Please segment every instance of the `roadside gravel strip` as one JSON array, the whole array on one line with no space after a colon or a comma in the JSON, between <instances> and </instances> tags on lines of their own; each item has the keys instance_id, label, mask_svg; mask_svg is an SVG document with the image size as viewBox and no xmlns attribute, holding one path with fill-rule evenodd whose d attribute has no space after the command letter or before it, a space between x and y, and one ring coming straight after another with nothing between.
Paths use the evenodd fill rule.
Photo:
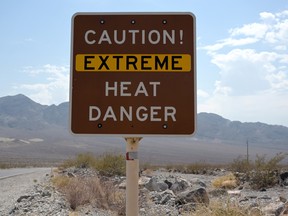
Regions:
<instances>
[{"instance_id":1,"label":"roadside gravel strip","mask_svg":"<svg viewBox=\"0 0 288 216\"><path fill-rule=\"evenodd\" d=\"M18 168L14 169L6 169L0 170L0 215L5 215L15 206L13 206L17 199L36 184L42 181L45 177L45 176L51 172L51 168Z\"/></svg>"}]
</instances>

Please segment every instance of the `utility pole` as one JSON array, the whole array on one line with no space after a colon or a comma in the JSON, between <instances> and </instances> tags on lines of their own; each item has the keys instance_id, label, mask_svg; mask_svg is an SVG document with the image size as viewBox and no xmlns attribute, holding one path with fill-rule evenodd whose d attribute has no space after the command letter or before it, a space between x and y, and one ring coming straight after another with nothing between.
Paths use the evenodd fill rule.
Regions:
<instances>
[{"instance_id":1,"label":"utility pole","mask_svg":"<svg viewBox=\"0 0 288 216\"><path fill-rule=\"evenodd\" d=\"M248 138L246 141L247 151L246 155L247 157L247 164L249 164L249 145Z\"/></svg>"}]
</instances>

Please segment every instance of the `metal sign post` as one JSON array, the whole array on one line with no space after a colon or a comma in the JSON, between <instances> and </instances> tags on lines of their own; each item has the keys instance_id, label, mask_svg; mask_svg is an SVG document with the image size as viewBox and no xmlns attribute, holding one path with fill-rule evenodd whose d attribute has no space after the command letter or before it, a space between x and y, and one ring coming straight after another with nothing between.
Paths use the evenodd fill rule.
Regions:
<instances>
[{"instance_id":1,"label":"metal sign post","mask_svg":"<svg viewBox=\"0 0 288 216\"><path fill-rule=\"evenodd\" d=\"M126 142L126 216L137 216L139 213L139 207L138 203L139 189L138 185L139 175L139 164L138 151L139 143L142 138L138 137L134 138L130 137L126 137L128 138L125 138Z\"/></svg>"},{"instance_id":2,"label":"metal sign post","mask_svg":"<svg viewBox=\"0 0 288 216\"><path fill-rule=\"evenodd\" d=\"M165 136L169 135L184 136L191 136L196 130L196 36L195 32L196 26L195 16L191 13L175 13L77 13L72 17L71 46L70 117L71 132L75 134L90 134L106 136L117 135L126 138L126 173L127 177L126 188L126 216L135 216L139 215L138 198L138 186L139 170L138 147L142 136Z\"/></svg>"}]
</instances>

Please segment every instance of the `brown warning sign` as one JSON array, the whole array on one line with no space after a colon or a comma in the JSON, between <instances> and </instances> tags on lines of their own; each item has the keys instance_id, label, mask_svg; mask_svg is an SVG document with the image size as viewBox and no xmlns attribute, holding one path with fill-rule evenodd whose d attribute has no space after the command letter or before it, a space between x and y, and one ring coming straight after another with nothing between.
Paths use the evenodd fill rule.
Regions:
<instances>
[{"instance_id":1,"label":"brown warning sign","mask_svg":"<svg viewBox=\"0 0 288 216\"><path fill-rule=\"evenodd\" d=\"M190 13L76 13L72 19L71 69L70 110L72 132L76 134L86 134L138 136L153 135L191 135L195 132L196 100L196 93L195 16Z\"/></svg>"}]
</instances>

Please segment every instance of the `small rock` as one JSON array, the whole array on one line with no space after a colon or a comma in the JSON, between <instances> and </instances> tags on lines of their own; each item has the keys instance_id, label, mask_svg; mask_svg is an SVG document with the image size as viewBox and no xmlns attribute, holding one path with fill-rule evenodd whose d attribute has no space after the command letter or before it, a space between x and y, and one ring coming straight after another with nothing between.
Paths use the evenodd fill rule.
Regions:
<instances>
[{"instance_id":1,"label":"small rock","mask_svg":"<svg viewBox=\"0 0 288 216\"><path fill-rule=\"evenodd\" d=\"M164 184L165 182L168 186L168 189L170 189L173 184L173 183L169 181L167 180L168 179L164 180Z\"/></svg>"},{"instance_id":2,"label":"small rock","mask_svg":"<svg viewBox=\"0 0 288 216\"><path fill-rule=\"evenodd\" d=\"M219 188L209 191L209 195L214 196L212 197L226 196L228 194L226 190L222 188Z\"/></svg>"},{"instance_id":3,"label":"small rock","mask_svg":"<svg viewBox=\"0 0 288 216\"><path fill-rule=\"evenodd\" d=\"M265 206L262 210L265 214L266 215L273 214L271 215L279 216L284 209L284 207L283 203L269 203L269 204Z\"/></svg>"},{"instance_id":4,"label":"small rock","mask_svg":"<svg viewBox=\"0 0 288 216\"><path fill-rule=\"evenodd\" d=\"M51 197L51 193L49 191L45 191L41 193L42 198L43 197L47 197L45 196L50 197Z\"/></svg>"},{"instance_id":5,"label":"small rock","mask_svg":"<svg viewBox=\"0 0 288 216\"><path fill-rule=\"evenodd\" d=\"M145 176L141 176L138 181L138 184L140 188L146 187L144 186L149 182L151 178Z\"/></svg>"},{"instance_id":6,"label":"small rock","mask_svg":"<svg viewBox=\"0 0 288 216\"><path fill-rule=\"evenodd\" d=\"M22 201L23 199L27 199L31 197L30 195L22 195L24 196L20 196L17 200L18 203Z\"/></svg>"},{"instance_id":7,"label":"small rock","mask_svg":"<svg viewBox=\"0 0 288 216\"><path fill-rule=\"evenodd\" d=\"M206 205L210 204L209 203L209 199L208 194L204 188L198 188L200 189L192 190L185 191L179 194L177 198L176 203L181 205L189 203L202 203Z\"/></svg>"},{"instance_id":8,"label":"small rock","mask_svg":"<svg viewBox=\"0 0 288 216\"><path fill-rule=\"evenodd\" d=\"M229 190L227 191L228 195L236 196L240 196L241 195L241 191L239 190Z\"/></svg>"},{"instance_id":9,"label":"small rock","mask_svg":"<svg viewBox=\"0 0 288 216\"><path fill-rule=\"evenodd\" d=\"M165 204L173 198L175 198L175 195L172 190L167 189L167 190L160 193L159 195L162 197L159 203L160 204L164 205Z\"/></svg>"},{"instance_id":10,"label":"small rock","mask_svg":"<svg viewBox=\"0 0 288 216\"><path fill-rule=\"evenodd\" d=\"M198 178L193 178L195 179L191 179L190 182L192 185L197 185L203 188L206 188L207 186L205 183Z\"/></svg>"},{"instance_id":11,"label":"small rock","mask_svg":"<svg viewBox=\"0 0 288 216\"><path fill-rule=\"evenodd\" d=\"M73 178L77 176L73 173L71 172L69 172L67 173L68 177L69 177Z\"/></svg>"},{"instance_id":12,"label":"small rock","mask_svg":"<svg viewBox=\"0 0 288 216\"><path fill-rule=\"evenodd\" d=\"M288 172L284 172L279 175L280 185L287 186L288 186Z\"/></svg>"},{"instance_id":13,"label":"small rock","mask_svg":"<svg viewBox=\"0 0 288 216\"><path fill-rule=\"evenodd\" d=\"M158 191L158 192L167 190L168 189L168 185L163 182L159 182L159 181L156 177L152 177L149 181L145 186L148 190L153 191Z\"/></svg>"},{"instance_id":14,"label":"small rock","mask_svg":"<svg viewBox=\"0 0 288 216\"><path fill-rule=\"evenodd\" d=\"M118 189L126 189L126 181L122 181L124 182L120 183L118 187L120 188Z\"/></svg>"},{"instance_id":15,"label":"small rock","mask_svg":"<svg viewBox=\"0 0 288 216\"><path fill-rule=\"evenodd\" d=\"M170 188L174 193L178 193L183 191L187 189L189 187L191 187L191 184L186 180L182 178L177 178L175 182Z\"/></svg>"},{"instance_id":16,"label":"small rock","mask_svg":"<svg viewBox=\"0 0 288 216\"><path fill-rule=\"evenodd\" d=\"M284 203L288 202L287 201L287 199L285 197L281 196L279 196L279 200Z\"/></svg>"}]
</instances>

